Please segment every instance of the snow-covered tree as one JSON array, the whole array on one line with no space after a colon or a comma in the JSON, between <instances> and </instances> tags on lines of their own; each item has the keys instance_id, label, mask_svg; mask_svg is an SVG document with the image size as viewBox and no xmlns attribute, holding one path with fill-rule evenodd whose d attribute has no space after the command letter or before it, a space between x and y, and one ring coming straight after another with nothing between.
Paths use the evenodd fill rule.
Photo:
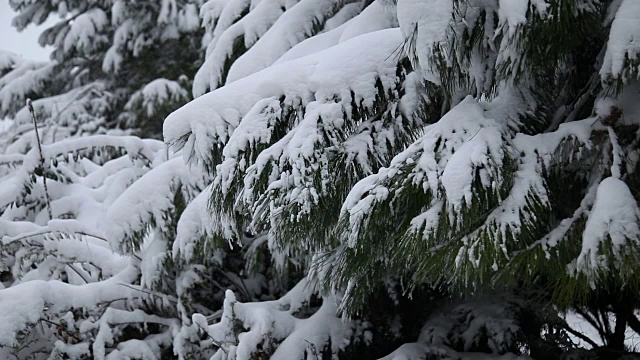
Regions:
<instances>
[{"instance_id":1,"label":"snow-covered tree","mask_svg":"<svg viewBox=\"0 0 640 360\"><path fill-rule=\"evenodd\" d=\"M190 82L200 63L200 45L201 33L198 15L200 2L196 0L188 1L69 1L47 0L31 1L11 0L10 5L18 13L12 23L19 31L31 24L41 24L48 18L58 16L61 20L41 33L39 43L53 47L52 61L45 64L25 62L15 66L0 86L0 117L16 117L17 125L23 123L28 114L18 115L28 97L35 99L34 105L43 122L49 122L48 129L61 127L72 134L105 132L100 128L137 128L139 134L159 137L162 119L172 110L188 101Z\"/></svg>"},{"instance_id":2,"label":"snow-covered tree","mask_svg":"<svg viewBox=\"0 0 640 360\"><path fill-rule=\"evenodd\" d=\"M212 175L210 206L216 227L203 234L178 226L179 253L190 256L195 246L218 248L223 241L238 242L247 231L262 240L277 276L290 276L298 271L307 274L306 287L322 300L321 310L330 303L338 315L350 320L326 335L319 329L312 335L272 310L273 304L288 310L289 294L275 303L241 304L228 293L221 322L210 326L207 335L221 346L215 358L247 358L266 351L276 358L285 343L288 354L310 358L321 353L341 357L360 345L383 352L383 343L394 337L381 329L399 328L395 341L405 342L413 334L418 343L400 347L388 359L465 357L467 351L551 358L573 348L568 333L596 345L568 325L558 313L578 311L597 328L606 348L623 352L626 326L638 331L638 246L640 239L636 165L638 156L638 64L640 9L636 1L560 0L532 1L414 0L355 2L309 1L283 2L239 1L209 1L202 10L208 44L206 58L195 79L193 93L201 96L169 116L164 125L165 141L183 153L188 163L202 167ZM439 326L445 335L429 336L434 312L402 320L403 296L414 295L408 303L436 301L437 295L468 300L444 317L461 319L464 325ZM476 305L476 297L503 292L516 296L499 309ZM350 328L342 349L335 349L335 335L344 334L344 327ZM265 261L263 252L247 251L247 262ZM484 326L470 324L471 318L486 318ZM389 300L381 315L380 303ZM313 21L297 21L309 15Z\"/></svg>"},{"instance_id":3,"label":"snow-covered tree","mask_svg":"<svg viewBox=\"0 0 640 360\"><path fill-rule=\"evenodd\" d=\"M24 359L91 358L156 358L165 353L172 355L175 339L181 339L181 316L192 306L204 313L207 307L181 303L181 299L212 273L201 266L173 267L168 254L182 203L191 201L209 182L207 174L186 166L181 159L169 154L162 141L129 136L133 133L158 137L164 116L190 99L190 82L199 64L201 36L198 1L91 1L9 1L18 14L13 23L19 30L31 23L40 24L50 16L59 15L61 20L42 34L40 42L54 47L51 62L36 63L6 52L0 52L0 117L9 119L12 125L0 133L0 222L2 288L0 314L3 322L0 357ZM204 304L215 304L216 299L207 299ZM221 280L225 287L236 288Z\"/></svg>"},{"instance_id":4,"label":"snow-covered tree","mask_svg":"<svg viewBox=\"0 0 640 360\"><path fill-rule=\"evenodd\" d=\"M64 14L70 30L83 13L95 34L89 42L77 36L64 51L66 29L43 36L56 46L54 65L27 63L12 55L0 56L0 89L11 87L6 113L17 119L0 161L0 222L4 289L0 291L0 346L18 358L338 359L503 359L618 358L625 354L625 330L638 331L640 182L636 165L639 157L640 5L636 0L221 0L210 0L192 9L186 1L159 2L79 2L11 1L27 20L42 21L52 9ZM33 103L36 116L50 117L56 106L38 107L38 102L62 93L54 77L76 73L57 71L82 48L96 55L72 89L97 82L94 70L104 72L103 88L79 93L97 104L80 112L88 118L66 125L74 116L61 115L42 127L42 151L34 141L31 113L22 108L26 97L44 96ZM190 74L165 76L139 69L175 59L163 52L197 33L192 14L200 8L204 59L193 79L193 100L167 117L163 129L165 143L128 136L128 126L138 127L189 99ZM597 340L567 324L566 312L580 315L599 333ZM78 132L78 126L95 123L97 131ZM63 137L48 135L52 128L66 129ZM30 82L14 81L28 72ZM110 19L101 26L100 10Z\"/></svg>"}]
</instances>

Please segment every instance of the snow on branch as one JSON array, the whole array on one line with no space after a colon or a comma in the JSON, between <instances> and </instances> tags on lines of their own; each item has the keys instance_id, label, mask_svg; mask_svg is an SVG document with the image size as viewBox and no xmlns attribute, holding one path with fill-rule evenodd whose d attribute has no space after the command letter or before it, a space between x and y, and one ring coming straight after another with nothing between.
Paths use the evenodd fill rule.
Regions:
<instances>
[{"instance_id":1,"label":"snow on branch","mask_svg":"<svg viewBox=\"0 0 640 360\"><path fill-rule=\"evenodd\" d=\"M35 280L16 285L6 289L0 290L0 300L3 304L0 313L0 319L3 325L0 334L0 344L7 346L13 346L17 345L16 337L18 332L36 324L43 318L46 312L66 310L73 308L95 308L99 303L116 299L132 297L138 294L128 288L117 285L121 283L130 283L136 279L138 272L135 266L130 265L109 279L100 282L82 285L72 285L57 281L49 281Z\"/></svg>"},{"instance_id":2,"label":"snow on branch","mask_svg":"<svg viewBox=\"0 0 640 360\"><path fill-rule=\"evenodd\" d=\"M264 353L272 359L281 359L319 357L323 354L337 356L348 345L355 341L363 341L356 336L362 336L362 324L356 321L345 321L336 316L336 299L331 297L324 298L320 307L308 318L299 318L298 313L309 307L309 302L313 293L311 284L303 280L284 296L278 300L252 303L239 303L231 291L227 290L221 322L206 327L206 321L194 321L193 326L199 332L205 331L212 343L221 347L211 359L248 359ZM195 320L200 319L194 315Z\"/></svg>"},{"instance_id":3,"label":"snow on branch","mask_svg":"<svg viewBox=\"0 0 640 360\"><path fill-rule=\"evenodd\" d=\"M126 252L139 248L150 224L162 232L169 232L168 226L174 224L171 214L174 209L174 198L177 192L181 192L187 202L193 199L206 185L207 179L200 171L185 164L181 158L176 157L153 168L130 186L111 204L107 213L107 224L104 228L113 247Z\"/></svg>"},{"instance_id":4,"label":"snow on branch","mask_svg":"<svg viewBox=\"0 0 640 360\"><path fill-rule=\"evenodd\" d=\"M633 0L622 0L619 6L612 22L603 62L600 70L600 74L604 81L609 79L607 78L619 79L626 83L640 76L640 3Z\"/></svg>"},{"instance_id":5,"label":"snow on branch","mask_svg":"<svg viewBox=\"0 0 640 360\"><path fill-rule=\"evenodd\" d=\"M226 80L227 84L262 70L270 66L280 57L297 44L304 40L313 36L321 30L328 19L335 15L344 4L344 0L328 0L324 1L308 0L302 0L281 15L267 31L251 47L251 41L245 41L245 46L249 49L237 59L230 68Z\"/></svg>"},{"instance_id":6,"label":"snow on branch","mask_svg":"<svg viewBox=\"0 0 640 360\"><path fill-rule=\"evenodd\" d=\"M197 99L167 117L164 126L165 141L172 145L177 149L184 148L185 159L211 167L220 162L221 150L241 120L260 99L284 97L284 105L299 104L303 106L314 100L326 101L335 97L342 99L350 99L352 91L355 95L353 102L367 106L371 105L377 92L376 81L380 81L385 89L394 85L397 63L393 58L393 54L401 40L399 30L386 30L363 36L305 58L274 66L246 78L241 79ZM337 60L342 66L335 66ZM383 58L389 60L380 62Z\"/></svg>"}]
</instances>

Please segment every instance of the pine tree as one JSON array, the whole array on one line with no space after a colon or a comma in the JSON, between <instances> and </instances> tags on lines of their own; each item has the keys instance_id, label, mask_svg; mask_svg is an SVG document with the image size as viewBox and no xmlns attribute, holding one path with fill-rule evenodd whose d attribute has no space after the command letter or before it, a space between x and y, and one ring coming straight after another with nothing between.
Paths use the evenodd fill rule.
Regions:
<instances>
[{"instance_id":1,"label":"pine tree","mask_svg":"<svg viewBox=\"0 0 640 360\"><path fill-rule=\"evenodd\" d=\"M388 358L454 358L467 350L497 354L528 354L536 358L554 358L576 347L568 338L569 333L587 340L560 317L566 310L580 313L598 329L605 347L595 353L610 359L604 351L623 352L626 327L639 331L637 318L639 215L635 182L638 147L636 109L638 70L638 5L633 1L560 0L538 1L422 1L374 2L340 27L329 29L282 52L278 40L270 38L303 1L286 10L266 32L251 30L262 2L209 2L205 18L213 29L205 62L195 78L195 95L212 90L169 116L164 125L165 140L214 176L210 201L212 216L224 220L223 230L211 236L234 242L246 231L262 239L278 276L307 275L309 291L337 307L336 314L352 320L343 324L362 338L344 338L354 348L372 348L372 356L383 356L384 342L400 344L419 333L418 344L403 346ZM266 351L276 358L280 347L306 336L279 330L279 315L265 315L277 324L265 331L258 314L228 294L222 322L210 326L208 335L222 344L216 358L240 358ZM437 298L462 298L464 305L446 316L459 316L463 324L443 330L447 335L428 336L430 310L410 319L402 318L403 296L411 294L418 303ZM332 335L320 342L297 342L298 357L320 353L347 356L348 349L335 349ZM502 292L509 294L501 311L494 312L474 304L481 295L496 299ZM469 324L469 319L492 315L507 322L495 329ZM383 330L398 321L405 331L395 338ZM205 245L216 247L223 242L204 239ZM264 312L271 314L270 303L263 304Z\"/></svg>"}]
</instances>

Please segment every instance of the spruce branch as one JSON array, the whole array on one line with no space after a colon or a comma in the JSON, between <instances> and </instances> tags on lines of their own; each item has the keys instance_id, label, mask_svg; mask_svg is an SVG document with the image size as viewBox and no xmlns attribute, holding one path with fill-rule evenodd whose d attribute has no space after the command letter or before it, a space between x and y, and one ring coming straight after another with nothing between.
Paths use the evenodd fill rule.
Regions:
<instances>
[{"instance_id":1,"label":"spruce branch","mask_svg":"<svg viewBox=\"0 0 640 360\"><path fill-rule=\"evenodd\" d=\"M50 198L48 191L46 177L44 173L45 171L45 162L42 151L40 138L37 125L36 114L32 104L32 100L28 97L26 104L30 113L32 117L36 139L38 147L40 162L43 174L43 183L44 187L46 204L49 218L49 220L53 220L51 207Z\"/></svg>"}]
</instances>

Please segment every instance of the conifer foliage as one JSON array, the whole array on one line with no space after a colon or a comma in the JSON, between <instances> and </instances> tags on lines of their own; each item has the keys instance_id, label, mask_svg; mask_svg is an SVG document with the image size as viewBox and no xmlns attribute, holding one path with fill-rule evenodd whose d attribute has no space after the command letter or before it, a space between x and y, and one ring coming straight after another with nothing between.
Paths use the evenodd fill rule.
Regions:
<instances>
[{"instance_id":1,"label":"conifer foliage","mask_svg":"<svg viewBox=\"0 0 640 360\"><path fill-rule=\"evenodd\" d=\"M1 134L0 187L3 288L0 292L0 344L6 356L37 359L321 359L617 359L634 352L625 341L627 332L640 333L640 171L640 1L630 0L259 0L58 2L10 0L19 14L14 25L43 22L52 11L64 16L60 23L42 34L41 42L55 46L52 63L34 63L0 52L0 115L13 119L12 128ZM595 335L573 327L566 314L578 315L593 328ZM164 142L135 136L156 136L158 122L168 114L163 125ZM33 123L38 123L42 147L36 145ZM33 97L33 114L23 104Z\"/></svg>"},{"instance_id":2,"label":"conifer foliage","mask_svg":"<svg viewBox=\"0 0 640 360\"><path fill-rule=\"evenodd\" d=\"M167 260L167 243L173 236L179 204L192 200L209 183L208 176L170 154L159 137L163 116L190 100L190 82L200 62L199 2L53 1L13 1L9 3L18 13L13 22L17 28L44 22L48 17L59 16L61 21L41 33L40 42L54 47L50 62L36 63L6 52L0 52L0 116L12 122L0 135L0 223L2 283L0 319L7 326L2 328L0 357L21 359L104 358L154 358L173 354L172 345L180 337L181 315L191 305L178 305L180 296L189 292L196 279L210 275L195 267L168 270L165 277L160 270ZM155 136L146 140L132 135Z\"/></svg>"}]
</instances>

